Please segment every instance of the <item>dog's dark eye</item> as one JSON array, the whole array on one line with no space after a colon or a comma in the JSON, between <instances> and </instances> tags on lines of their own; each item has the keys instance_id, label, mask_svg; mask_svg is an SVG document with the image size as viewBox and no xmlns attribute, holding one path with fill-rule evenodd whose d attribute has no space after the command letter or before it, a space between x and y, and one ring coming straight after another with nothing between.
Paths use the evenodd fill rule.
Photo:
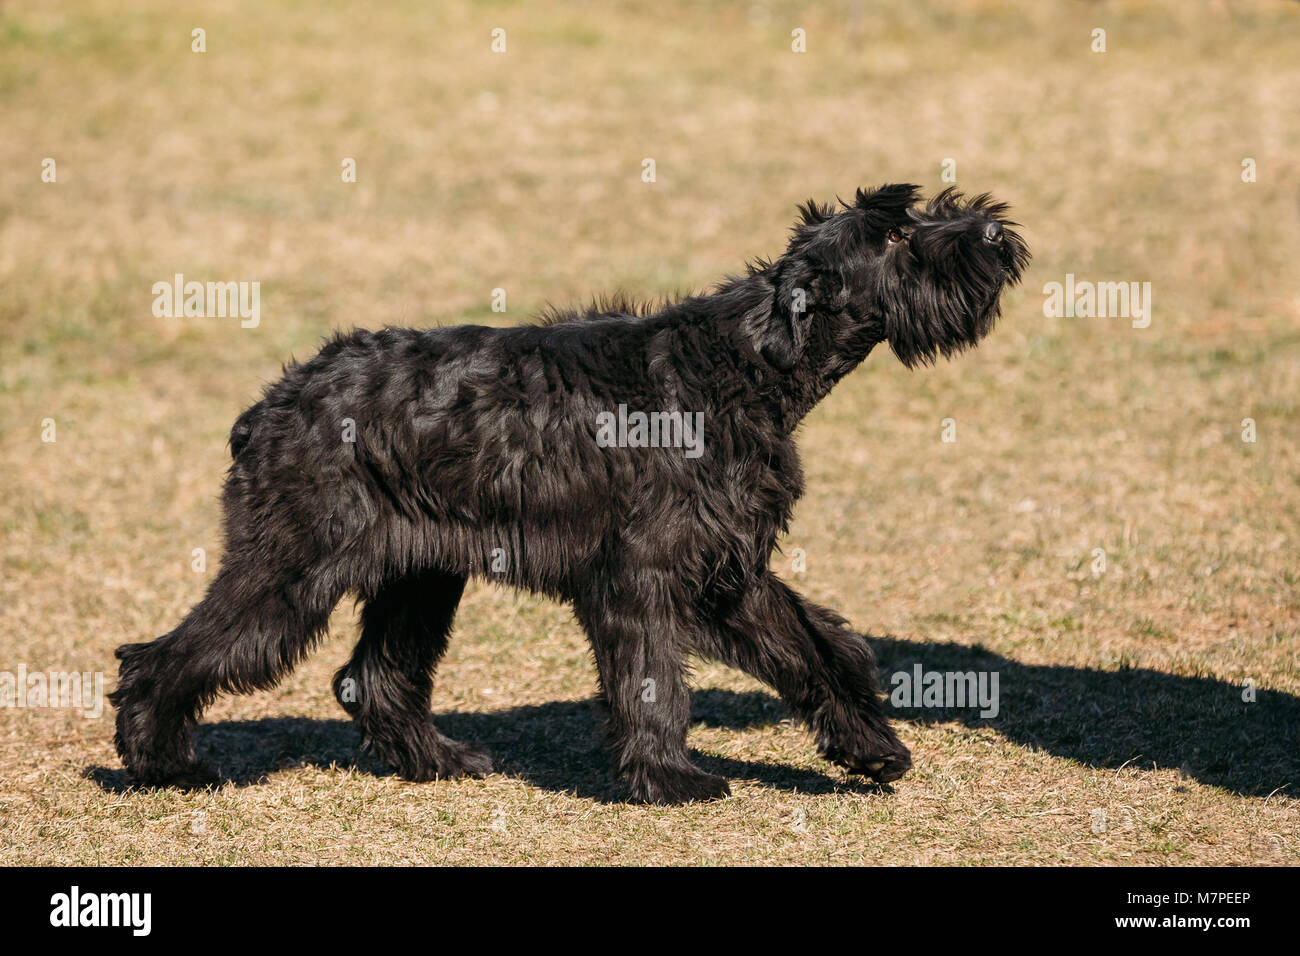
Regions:
<instances>
[{"instance_id":1,"label":"dog's dark eye","mask_svg":"<svg viewBox=\"0 0 1300 956\"><path fill-rule=\"evenodd\" d=\"M888 242L891 244L897 243L903 240L904 235L900 229L896 228L892 228L888 232L886 236Z\"/></svg>"}]
</instances>

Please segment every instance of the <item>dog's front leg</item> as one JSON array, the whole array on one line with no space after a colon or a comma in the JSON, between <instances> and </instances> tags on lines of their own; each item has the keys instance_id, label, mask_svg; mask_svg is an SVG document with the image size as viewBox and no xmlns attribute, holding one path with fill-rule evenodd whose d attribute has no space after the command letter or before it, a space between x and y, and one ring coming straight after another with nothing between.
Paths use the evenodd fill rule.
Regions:
<instances>
[{"instance_id":1,"label":"dog's front leg","mask_svg":"<svg viewBox=\"0 0 1300 956\"><path fill-rule=\"evenodd\" d=\"M608 708L607 737L615 774L627 782L634 800L651 803L676 804L729 796L730 788L726 778L704 772L690 761L686 741L690 715L690 699L684 676L685 649L695 643L689 638L690 627L675 609L663 606L673 587L655 575L646 575L605 584L574 603L576 615L587 633L596 660L603 697Z\"/></svg>"},{"instance_id":2,"label":"dog's front leg","mask_svg":"<svg viewBox=\"0 0 1300 956\"><path fill-rule=\"evenodd\" d=\"M849 629L846 622L835 613L808 601L768 572L752 585L733 609L716 626L702 651L755 677L777 690L785 701L813 730L819 748L827 759L883 783L900 778L911 766L910 753L892 730L882 708L882 694L875 657L865 638Z\"/></svg>"}]
</instances>

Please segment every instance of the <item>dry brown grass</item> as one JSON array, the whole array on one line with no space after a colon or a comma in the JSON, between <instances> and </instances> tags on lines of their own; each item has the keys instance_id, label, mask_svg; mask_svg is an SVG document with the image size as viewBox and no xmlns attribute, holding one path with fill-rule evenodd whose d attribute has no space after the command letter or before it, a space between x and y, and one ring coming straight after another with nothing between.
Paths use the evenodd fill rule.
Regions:
<instances>
[{"instance_id":1,"label":"dry brown grass","mask_svg":"<svg viewBox=\"0 0 1300 956\"><path fill-rule=\"evenodd\" d=\"M787 544L809 554L799 586L874 634L886 665L1000 671L1003 711L993 722L950 711L901 721L918 766L891 795L856 784L822 761L773 699L741 675L702 663L692 741L702 763L735 779L732 800L660 810L619 804L593 743L592 674L581 636L564 608L482 585L469 591L433 705L449 732L492 745L502 771L485 781L403 784L363 758L326 685L356 632L350 608L340 609L328 643L274 693L218 702L199 741L233 781L216 792L124 791L110 724L58 711L0 710L0 863L1296 863L1300 858L1300 684L1296 548L1300 529L1300 299L1295 288L1300 6L1280 3L1038 3L1013 13L988 0L869 5L855 28L840 5L589 4L544 14L522 4L214 4L197 13L158 3L8 3L0 14L0 440L0 669L113 670L112 648L168 630L205 588L189 567L191 548L220 551L218 493L229 423L289 354L304 356L335 326L490 321L489 291L504 286L514 322L538 307L620 287L651 294L704 285L749 257L778 250L795 202L890 179L937 187L940 160L956 157L960 183L1013 201L1037 259L986 346L960 362L912 375L879 353L809 419L802 439L810 488ZM1065 275L1153 282L1155 321L1143 331L1122 320L1043 319L1039 289ZM262 282L263 324L152 318L150 285L173 275ZM360 182L340 183L342 157L358 158ZM1088 51L1093 26L1108 29L1109 53ZM58 184L38 181L43 156L58 160ZM488 52L495 26L508 29L508 54ZM207 54L188 52L193 27L207 28ZM1259 182L1240 182L1242 157L1258 159ZM793 27L808 30L808 54L788 50ZM1104 576L1089 573L1094 547L1109 553ZM1258 421L1258 443L1239 440L1242 418ZM638 179L645 156L659 164L654 186ZM1244 678L1263 689L1253 705L1239 699ZM45 417L57 420L57 444L39 440ZM945 417L957 420L958 442L939 441Z\"/></svg>"}]
</instances>

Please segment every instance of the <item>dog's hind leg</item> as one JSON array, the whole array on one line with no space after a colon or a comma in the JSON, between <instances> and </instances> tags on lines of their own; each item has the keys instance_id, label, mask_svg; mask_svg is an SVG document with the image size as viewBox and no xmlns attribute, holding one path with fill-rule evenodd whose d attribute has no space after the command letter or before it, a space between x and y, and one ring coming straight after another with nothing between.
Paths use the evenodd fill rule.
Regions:
<instances>
[{"instance_id":1,"label":"dog's hind leg","mask_svg":"<svg viewBox=\"0 0 1300 956\"><path fill-rule=\"evenodd\" d=\"M574 602L576 615L588 634L597 665L602 693L608 709L607 738L616 774L627 782L634 800L650 803L675 804L726 797L731 791L725 778L702 771L690 761L686 741L690 715L689 692L685 682L684 655L690 629L671 609L657 607L669 587L649 587L638 596L636 582L622 581L597 596Z\"/></svg>"},{"instance_id":2,"label":"dog's hind leg","mask_svg":"<svg viewBox=\"0 0 1300 956\"><path fill-rule=\"evenodd\" d=\"M413 573L384 585L375 593L364 596L361 637L348 664L337 672L333 682L334 694L362 732L364 746L408 780L419 781L491 773L491 762L486 752L444 737L433 724L429 710L435 670L447 647L454 615L466 581L464 576L436 571Z\"/></svg>"},{"instance_id":3,"label":"dog's hind leg","mask_svg":"<svg viewBox=\"0 0 1300 956\"><path fill-rule=\"evenodd\" d=\"M735 608L713 627L701 652L748 673L777 690L787 704L813 729L819 749L831 761L883 783L900 778L911 766L910 754L888 725L881 702L882 694L875 657L865 638L849 629L838 615L807 600L769 573L753 585Z\"/></svg>"},{"instance_id":4,"label":"dog's hind leg","mask_svg":"<svg viewBox=\"0 0 1300 956\"><path fill-rule=\"evenodd\" d=\"M246 549L233 548L203 599L173 631L149 643L121 645L115 653L121 662L117 687L110 697L117 709L115 745L128 771L140 785L212 782L205 770L194 765L191 732L203 709L221 692L247 693L274 686L301 658L324 629L342 590L321 567L302 572L279 567Z\"/></svg>"}]
</instances>

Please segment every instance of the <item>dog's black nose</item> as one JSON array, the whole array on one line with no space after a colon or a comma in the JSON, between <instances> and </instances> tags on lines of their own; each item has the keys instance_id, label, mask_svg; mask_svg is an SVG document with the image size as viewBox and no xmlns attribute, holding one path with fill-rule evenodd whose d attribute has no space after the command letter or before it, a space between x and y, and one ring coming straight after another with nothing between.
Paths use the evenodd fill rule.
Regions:
<instances>
[{"instance_id":1,"label":"dog's black nose","mask_svg":"<svg viewBox=\"0 0 1300 956\"><path fill-rule=\"evenodd\" d=\"M984 236L985 240L991 243L1000 243L1002 236L1002 225L995 221L987 224L984 231Z\"/></svg>"}]
</instances>

